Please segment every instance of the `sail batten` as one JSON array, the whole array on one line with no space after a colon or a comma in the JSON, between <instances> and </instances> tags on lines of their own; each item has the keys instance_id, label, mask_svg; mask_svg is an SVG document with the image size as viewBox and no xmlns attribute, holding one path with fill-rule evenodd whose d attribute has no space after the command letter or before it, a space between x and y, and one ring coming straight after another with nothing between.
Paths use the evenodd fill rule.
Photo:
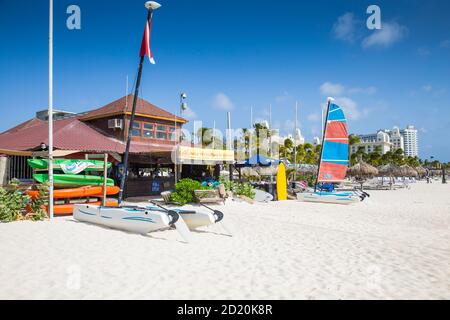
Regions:
<instances>
[{"instance_id":1,"label":"sail batten","mask_svg":"<svg viewBox=\"0 0 450 320\"><path fill-rule=\"evenodd\" d=\"M349 162L348 145L348 127L345 115L341 107L331 102L327 112L326 125L323 139L321 160L319 166L318 182L342 182L345 178Z\"/></svg>"}]
</instances>

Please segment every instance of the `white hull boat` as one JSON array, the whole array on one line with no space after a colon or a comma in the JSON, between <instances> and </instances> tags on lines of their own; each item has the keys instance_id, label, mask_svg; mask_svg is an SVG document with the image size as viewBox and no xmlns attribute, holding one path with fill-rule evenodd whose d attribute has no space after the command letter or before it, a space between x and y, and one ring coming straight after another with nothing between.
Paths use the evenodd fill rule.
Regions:
<instances>
[{"instance_id":1,"label":"white hull boat","mask_svg":"<svg viewBox=\"0 0 450 320\"><path fill-rule=\"evenodd\" d=\"M308 202L324 203L341 204L346 205L360 202L361 198L355 194L356 195L338 194L325 194L318 192L306 192L297 194L297 199L301 201Z\"/></svg>"},{"instance_id":2,"label":"white hull boat","mask_svg":"<svg viewBox=\"0 0 450 320\"><path fill-rule=\"evenodd\" d=\"M296 198L301 201L321 203L343 204L346 205L360 202L369 196L367 193L354 191L350 192L339 192L333 191L335 186L329 191L324 191L324 184L342 183L345 180L349 163L349 155L348 126L346 117L342 108L333 102L334 99L328 98L326 117L322 139L322 145L317 174L314 191L298 193Z\"/></svg>"},{"instance_id":3,"label":"white hull boat","mask_svg":"<svg viewBox=\"0 0 450 320\"><path fill-rule=\"evenodd\" d=\"M76 220L134 233L142 234L146 234L154 231L166 229L174 225L186 241L189 239L189 232L183 220L177 213L172 211L166 212L156 211L144 208L122 206L124 207L106 207L95 205L78 204L74 206L73 216Z\"/></svg>"},{"instance_id":4,"label":"white hull boat","mask_svg":"<svg viewBox=\"0 0 450 320\"><path fill-rule=\"evenodd\" d=\"M171 209L170 211L175 212L180 215L190 230L194 230L201 227L209 226L222 221L223 217L223 213L214 209L212 212L201 211L201 212L193 210ZM149 206L145 209L162 212L169 210L167 209L156 206Z\"/></svg>"}]
</instances>

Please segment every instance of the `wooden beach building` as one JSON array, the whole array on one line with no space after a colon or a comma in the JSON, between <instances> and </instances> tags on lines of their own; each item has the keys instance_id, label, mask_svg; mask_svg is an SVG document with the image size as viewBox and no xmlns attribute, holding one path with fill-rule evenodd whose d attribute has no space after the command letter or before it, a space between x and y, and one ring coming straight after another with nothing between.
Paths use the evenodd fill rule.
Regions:
<instances>
[{"instance_id":1,"label":"wooden beach building","mask_svg":"<svg viewBox=\"0 0 450 320\"><path fill-rule=\"evenodd\" d=\"M175 169L171 156L176 145L175 136L175 130L180 129L188 122L183 118L177 116L142 99L138 98L134 127L132 131L132 142L130 150L129 167L129 175L125 197L131 197L155 195L174 186L173 174ZM123 172L121 162L125 149L129 126L133 99L133 95L128 95L97 109L80 114L60 113L54 122L54 138L55 158L78 159L102 159L105 152L114 166L110 176L115 179L118 185L120 176ZM41 115L25 122L0 134L0 183L4 184L12 178L17 178L23 180L32 180L32 170L28 167L26 162L30 157L45 156L48 140L48 122Z\"/></svg>"}]
</instances>

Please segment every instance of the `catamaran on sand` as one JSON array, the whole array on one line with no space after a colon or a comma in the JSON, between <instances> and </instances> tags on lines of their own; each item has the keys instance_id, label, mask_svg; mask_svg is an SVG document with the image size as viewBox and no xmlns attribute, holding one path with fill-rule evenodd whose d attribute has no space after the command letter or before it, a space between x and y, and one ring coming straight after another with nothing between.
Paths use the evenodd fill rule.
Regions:
<instances>
[{"instance_id":1,"label":"catamaran on sand","mask_svg":"<svg viewBox=\"0 0 450 320\"><path fill-rule=\"evenodd\" d=\"M348 137L348 129L347 120L341 107L334 103L334 98L328 98L326 118L322 141L323 141L317 176L314 191L301 193L297 193L297 199L301 201L340 204L350 204L362 201L368 195L365 193L358 193L357 191L347 192L334 192L324 191L319 187L319 191L316 185L326 183L338 183L344 181L345 179L349 162Z\"/></svg>"},{"instance_id":2,"label":"catamaran on sand","mask_svg":"<svg viewBox=\"0 0 450 320\"><path fill-rule=\"evenodd\" d=\"M114 207L84 204L80 205L75 205L73 216L76 220L141 234L146 234L150 232L165 229L174 226L185 240L189 241L190 235L190 231L199 227L206 226L219 222L223 219L223 214L219 211L211 209L212 213L206 212L188 211L179 209L175 210L170 210L158 205L143 207L124 206ZM122 177L119 196L119 206L122 200L124 185L126 180L129 149L131 142L132 131L142 73L144 59L147 55L152 63L155 63L150 49L150 34L153 11L161 7L157 2L149 1L144 5L148 10L147 22L141 47L140 56L140 61L137 78L130 122L126 149L123 161L125 165L125 173Z\"/></svg>"}]
</instances>

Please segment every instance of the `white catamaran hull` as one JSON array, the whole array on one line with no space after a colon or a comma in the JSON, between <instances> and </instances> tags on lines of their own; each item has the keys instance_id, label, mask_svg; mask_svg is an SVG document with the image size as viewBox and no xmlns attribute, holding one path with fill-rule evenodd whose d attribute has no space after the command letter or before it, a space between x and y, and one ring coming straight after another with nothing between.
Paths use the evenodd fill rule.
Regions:
<instances>
[{"instance_id":1,"label":"white catamaran hull","mask_svg":"<svg viewBox=\"0 0 450 320\"><path fill-rule=\"evenodd\" d=\"M214 213L210 212L203 212L184 210L174 209L172 210L179 214L186 224L191 231L198 228L212 225L221 220L222 218L217 217ZM150 206L145 209L163 212L164 210L155 206Z\"/></svg>"},{"instance_id":2,"label":"white catamaran hull","mask_svg":"<svg viewBox=\"0 0 450 320\"><path fill-rule=\"evenodd\" d=\"M82 204L84 205L75 205L74 208L73 216L76 220L95 224L107 227L126 231L141 234L146 234L153 231L164 229L170 227L170 218L166 213L144 209L145 208L121 207L105 207L99 206Z\"/></svg>"},{"instance_id":3,"label":"white catamaran hull","mask_svg":"<svg viewBox=\"0 0 450 320\"><path fill-rule=\"evenodd\" d=\"M297 199L301 201L308 202L324 203L341 204L346 205L359 202L362 200L357 196L352 196L354 195L349 196L335 195L325 195L317 193L310 193L306 192L308 193L301 193L297 194Z\"/></svg>"},{"instance_id":4,"label":"white catamaran hull","mask_svg":"<svg viewBox=\"0 0 450 320\"><path fill-rule=\"evenodd\" d=\"M208 212L204 212L188 213L178 212L185 222L190 230L192 230L196 229L200 227L208 226L212 225L216 223L216 220L213 214Z\"/></svg>"}]
</instances>

